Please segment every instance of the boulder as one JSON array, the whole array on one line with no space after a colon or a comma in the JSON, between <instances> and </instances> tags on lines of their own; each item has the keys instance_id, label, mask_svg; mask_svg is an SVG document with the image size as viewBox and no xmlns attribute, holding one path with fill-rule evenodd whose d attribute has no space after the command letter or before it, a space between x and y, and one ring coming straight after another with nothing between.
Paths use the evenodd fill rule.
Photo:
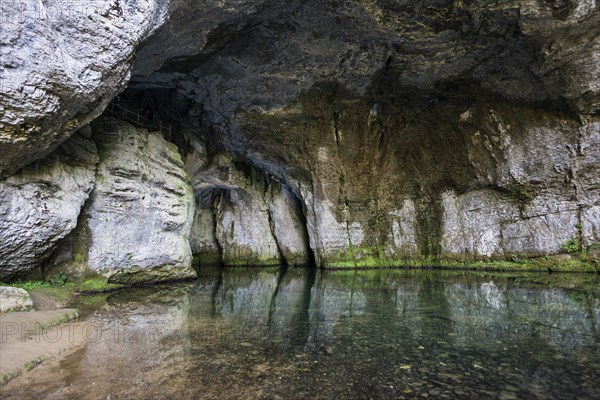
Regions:
<instances>
[{"instance_id":1,"label":"boulder","mask_svg":"<svg viewBox=\"0 0 600 400\"><path fill-rule=\"evenodd\" d=\"M41 272L41 265L57 247L60 241L64 238L76 227L79 214L94 185L96 165L98 159L95 143L87 136L90 132L86 129L75 135L44 159L31 164L12 176L0 181L0 279L10 280Z\"/></svg>"},{"instance_id":2,"label":"boulder","mask_svg":"<svg viewBox=\"0 0 600 400\"><path fill-rule=\"evenodd\" d=\"M33 304L32 300L27 291L23 289L14 287L4 286L0 286L0 312L24 311L28 311L33 308Z\"/></svg>"},{"instance_id":3,"label":"boulder","mask_svg":"<svg viewBox=\"0 0 600 400\"><path fill-rule=\"evenodd\" d=\"M93 123L93 137L98 146L100 157L96 186L82 219L83 227L88 233L87 265L113 282L125 283L167 280L194 277L195 273L191 266L192 255L188 241L194 213L194 198L189 178L183 168L183 163L175 145L164 140L161 134L134 127L123 121L113 118L102 118Z\"/></svg>"},{"instance_id":4,"label":"boulder","mask_svg":"<svg viewBox=\"0 0 600 400\"><path fill-rule=\"evenodd\" d=\"M3 17L0 45L2 60L0 83L0 178L8 176L24 166L47 155L80 128L99 116L112 98L126 87L136 49L167 18L168 2L153 0L141 0L122 2L111 0L98 0L91 2L46 2L28 0L19 2L7 1L0 2L0 12Z\"/></svg>"}]
</instances>

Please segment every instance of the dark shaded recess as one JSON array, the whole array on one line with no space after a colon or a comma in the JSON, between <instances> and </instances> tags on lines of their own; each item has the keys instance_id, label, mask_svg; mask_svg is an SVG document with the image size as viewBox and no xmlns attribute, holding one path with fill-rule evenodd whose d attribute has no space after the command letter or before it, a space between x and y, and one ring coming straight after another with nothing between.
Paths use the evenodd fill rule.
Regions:
<instances>
[{"instance_id":1,"label":"dark shaded recess","mask_svg":"<svg viewBox=\"0 0 600 400\"><path fill-rule=\"evenodd\" d=\"M479 102L507 102L516 107L530 107L552 113L563 114L572 119L578 119L578 113L564 97L557 97L547 96L537 99L507 98L501 94L489 89L480 78L471 76L466 72L451 79L440 80L433 83L432 88L424 88L408 85L402 77L404 70L401 62L395 61L382 67L379 72L374 75L368 99L371 102L378 101L385 105L394 106L403 110L409 109L420 110L428 109L431 105L442 103L446 106L471 106ZM539 92L543 94L547 92L538 78L532 76L532 81L523 82L523 86L540 85ZM520 64L523 60L508 60L502 65ZM335 83L327 83L339 89Z\"/></svg>"},{"instance_id":2,"label":"dark shaded recess","mask_svg":"<svg viewBox=\"0 0 600 400\"><path fill-rule=\"evenodd\" d=\"M168 61L158 71L167 73L174 72L189 74L202 65L216 53L241 38L248 35L254 29L263 24L263 22L250 20L242 24L230 24L222 25L210 32L207 38L207 43L202 52L197 54L179 57Z\"/></svg>"},{"instance_id":3,"label":"dark shaded recess","mask_svg":"<svg viewBox=\"0 0 600 400\"><path fill-rule=\"evenodd\" d=\"M317 270L313 268L309 268L304 270L306 271L306 276L299 300L297 311L293 316L291 323L291 327L290 332L295 332L291 339L292 345L300 347L305 346L308 342L310 334L310 311L312 295L312 290L315 284L317 276Z\"/></svg>"},{"instance_id":4,"label":"dark shaded recess","mask_svg":"<svg viewBox=\"0 0 600 400\"><path fill-rule=\"evenodd\" d=\"M216 219L213 219L213 225L210 227L217 247L217 258L213 252L202 253L204 252L194 253L193 256L197 258L197 263L193 265L196 272L200 275L202 269L207 268L219 268L223 267L223 249L220 242L216 238L216 227L217 223ZM223 190L216 187L215 188L205 189L201 191L194 189L194 195L197 206L211 211L212 214L215 215L216 200L222 195Z\"/></svg>"},{"instance_id":5,"label":"dark shaded recess","mask_svg":"<svg viewBox=\"0 0 600 400\"><path fill-rule=\"evenodd\" d=\"M211 311L210 313L212 318L217 318L217 296L219 292L223 285L223 280L224 282L223 275L224 275L223 268L218 268L217 278L211 288L211 296L210 294L211 302Z\"/></svg>"},{"instance_id":6,"label":"dark shaded recess","mask_svg":"<svg viewBox=\"0 0 600 400\"><path fill-rule=\"evenodd\" d=\"M154 115L164 122L171 124L175 130L180 130L182 127L181 123L183 119L187 118L195 104L192 100L180 94L175 87L175 82L167 86L156 86L148 88L138 84L134 78L126 90L120 96L123 102L132 108L143 109L150 109Z\"/></svg>"},{"instance_id":7,"label":"dark shaded recess","mask_svg":"<svg viewBox=\"0 0 600 400\"><path fill-rule=\"evenodd\" d=\"M94 198L92 193L86 200L77 219L77 223L75 229L67 236L58 242L51 256L41 264L41 278L47 279L53 275L59 273L64 272L65 265L73 263L77 257L81 257L80 263L87 261L88 251L92 243L91 232L87 223L88 213ZM27 278L34 279L35 274Z\"/></svg>"},{"instance_id":8,"label":"dark shaded recess","mask_svg":"<svg viewBox=\"0 0 600 400\"><path fill-rule=\"evenodd\" d=\"M244 177L248 180L251 185L256 185L261 188L265 189L267 185L267 180L268 178L264 171L240 159L234 160L233 164L235 169L243 174Z\"/></svg>"},{"instance_id":9,"label":"dark shaded recess","mask_svg":"<svg viewBox=\"0 0 600 400\"><path fill-rule=\"evenodd\" d=\"M308 232L307 210L305 205L300 199L294 192L290 190L290 193L292 193L294 201L296 202L295 209L300 211L299 215L303 228L302 232L304 240L307 245L306 251L308 256L309 263L307 267L312 269L316 269L318 265L317 264L315 252L313 250L310 245L310 238Z\"/></svg>"},{"instance_id":10,"label":"dark shaded recess","mask_svg":"<svg viewBox=\"0 0 600 400\"><path fill-rule=\"evenodd\" d=\"M288 265L282 265L278 270L276 287L272 294L269 306L268 320L267 321L268 330L271 331L273 320L274 314L276 310L276 301L282 284L285 276L288 269Z\"/></svg>"},{"instance_id":11,"label":"dark shaded recess","mask_svg":"<svg viewBox=\"0 0 600 400\"><path fill-rule=\"evenodd\" d=\"M247 42L251 32L265 24L265 21L249 20L242 24L237 23L222 25L211 31L206 38L206 45L201 53L183 56L172 59L165 63L157 72L176 72L189 74L201 66L214 55L223 49L238 41Z\"/></svg>"},{"instance_id":12,"label":"dark shaded recess","mask_svg":"<svg viewBox=\"0 0 600 400\"><path fill-rule=\"evenodd\" d=\"M443 231L443 209L439 194L428 194L421 197L416 205L417 216L416 227L417 244L419 252L422 256L429 257L434 261L437 261L441 253L441 242Z\"/></svg>"}]
</instances>

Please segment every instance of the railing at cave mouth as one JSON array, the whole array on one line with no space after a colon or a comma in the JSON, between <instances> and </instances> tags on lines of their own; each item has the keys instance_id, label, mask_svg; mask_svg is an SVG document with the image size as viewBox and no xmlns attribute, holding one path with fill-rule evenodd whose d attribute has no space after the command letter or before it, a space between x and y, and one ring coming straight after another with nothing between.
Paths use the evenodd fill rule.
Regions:
<instances>
[{"instance_id":1,"label":"railing at cave mouth","mask_svg":"<svg viewBox=\"0 0 600 400\"><path fill-rule=\"evenodd\" d=\"M140 109L125 105L120 102L113 100L108 106L105 111L109 115L120 118L132 124L138 128L144 128L150 131L159 131L167 141L170 141L172 136L172 125L164 122L152 114Z\"/></svg>"}]
</instances>

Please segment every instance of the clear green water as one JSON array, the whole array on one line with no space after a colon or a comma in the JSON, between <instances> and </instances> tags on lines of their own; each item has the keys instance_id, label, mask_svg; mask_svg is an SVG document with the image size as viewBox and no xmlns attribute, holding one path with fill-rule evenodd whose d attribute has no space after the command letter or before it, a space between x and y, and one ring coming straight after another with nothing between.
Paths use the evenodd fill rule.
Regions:
<instances>
[{"instance_id":1,"label":"clear green water","mask_svg":"<svg viewBox=\"0 0 600 400\"><path fill-rule=\"evenodd\" d=\"M79 398L126 399L130 398L331 399L371 398L468 399L600 399L600 305L597 276L582 277L586 290L561 289L515 281L504 277L456 273L386 270L322 272L292 270L254 270L206 271L196 283L144 288L114 293L95 308L85 320L101 328L102 336L54 364L49 363L10 383L2 394L6 398Z\"/></svg>"}]
</instances>

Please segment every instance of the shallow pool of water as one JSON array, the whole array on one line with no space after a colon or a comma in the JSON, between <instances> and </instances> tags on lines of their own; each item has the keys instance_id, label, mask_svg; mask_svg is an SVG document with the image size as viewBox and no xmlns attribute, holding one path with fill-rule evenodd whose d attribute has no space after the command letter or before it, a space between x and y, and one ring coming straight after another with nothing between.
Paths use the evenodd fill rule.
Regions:
<instances>
[{"instance_id":1,"label":"shallow pool of water","mask_svg":"<svg viewBox=\"0 0 600 400\"><path fill-rule=\"evenodd\" d=\"M89 298L78 299L90 312L86 319L89 343L84 347L45 364L6 385L2 398L83 398L114 399L145 398L301 399L399 398L564 399L600 399L600 301L597 293L530 284L500 276L428 271L381 270L320 272L301 269L204 270L198 282L126 290L102 297L96 304ZM596 286L599 279L592 276L583 278Z\"/></svg>"}]
</instances>

